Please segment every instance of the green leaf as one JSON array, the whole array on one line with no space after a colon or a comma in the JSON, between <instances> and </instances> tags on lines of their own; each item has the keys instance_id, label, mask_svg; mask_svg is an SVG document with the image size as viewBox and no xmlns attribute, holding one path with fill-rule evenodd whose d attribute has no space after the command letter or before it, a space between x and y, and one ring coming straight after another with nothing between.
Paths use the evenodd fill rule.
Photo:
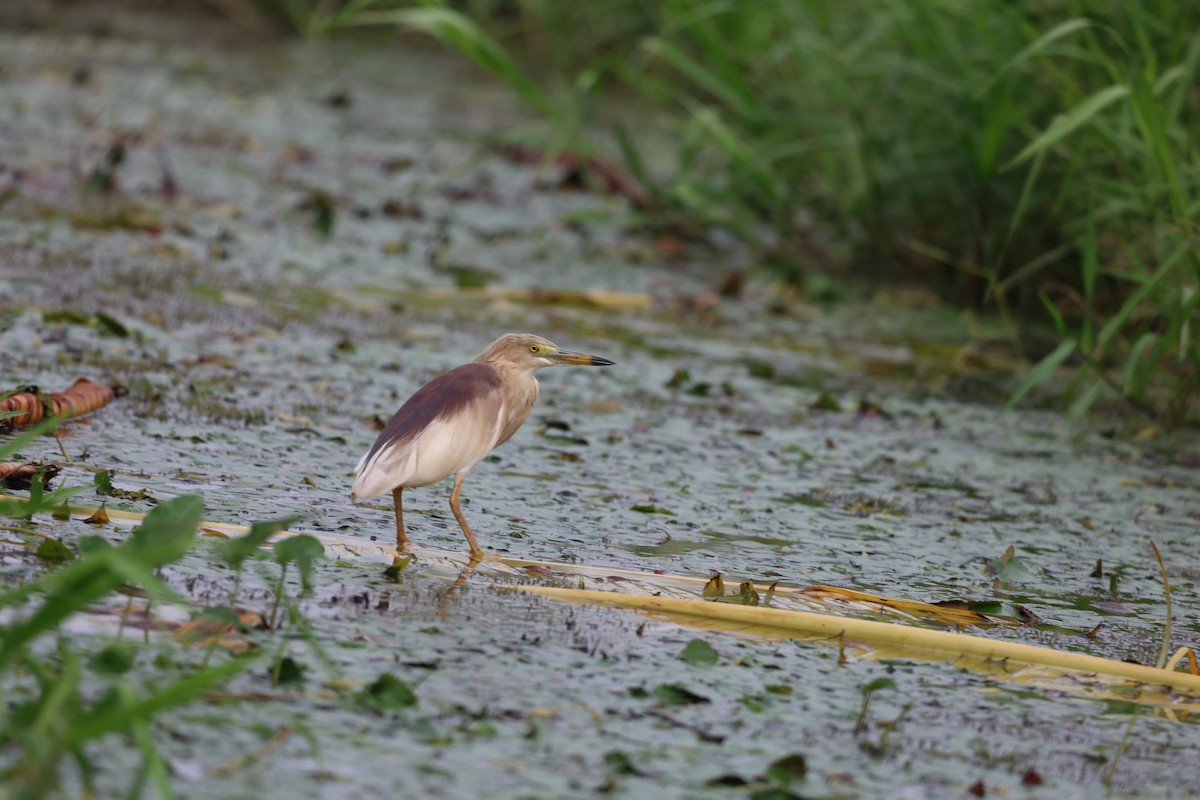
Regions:
<instances>
[{"instance_id":1,"label":"green leaf","mask_svg":"<svg viewBox=\"0 0 1200 800\"><path fill-rule=\"evenodd\" d=\"M36 550L36 555L40 558L47 561L67 561L75 559L75 555L60 540L54 539L42 539Z\"/></svg>"},{"instance_id":2,"label":"green leaf","mask_svg":"<svg viewBox=\"0 0 1200 800\"><path fill-rule=\"evenodd\" d=\"M136 656L136 650L131 645L120 642L115 642L105 647L93 655L88 662L88 666L92 671L100 674L113 675L124 674L133 666Z\"/></svg>"},{"instance_id":3,"label":"green leaf","mask_svg":"<svg viewBox=\"0 0 1200 800\"><path fill-rule=\"evenodd\" d=\"M188 549L195 535L203 510L203 498L199 495L185 495L161 503L148 513L141 524L135 531L128 544L145 562L148 567L155 567L178 560Z\"/></svg>"},{"instance_id":4,"label":"green leaf","mask_svg":"<svg viewBox=\"0 0 1200 800\"><path fill-rule=\"evenodd\" d=\"M650 504L639 504L631 506L631 510L636 512L648 514L654 514L673 515L675 513L666 508Z\"/></svg>"},{"instance_id":5,"label":"green leaf","mask_svg":"<svg viewBox=\"0 0 1200 800\"><path fill-rule=\"evenodd\" d=\"M85 326L91 326L94 322L93 317L89 315L74 309L58 309L43 312L42 317L43 324L71 324Z\"/></svg>"},{"instance_id":6,"label":"green leaf","mask_svg":"<svg viewBox=\"0 0 1200 800\"><path fill-rule=\"evenodd\" d=\"M1098 91L1065 113L1055 118L1047 128L1005 166L1011 168L1053 147L1077 129L1088 122L1101 111L1109 105L1128 96L1130 92L1129 87L1122 85L1114 85Z\"/></svg>"},{"instance_id":7,"label":"green leaf","mask_svg":"<svg viewBox=\"0 0 1200 800\"><path fill-rule=\"evenodd\" d=\"M357 696L362 704L382 710L395 710L409 707L416 704L417 698L409 686L404 682L389 673L383 673Z\"/></svg>"},{"instance_id":8,"label":"green leaf","mask_svg":"<svg viewBox=\"0 0 1200 800\"><path fill-rule=\"evenodd\" d=\"M836 397L828 391L822 391L817 399L810 404L809 408L814 410L836 412L840 411L840 405Z\"/></svg>"},{"instance_id":9,"label":"green leaf","mask_svg":"<svg viewBox=\"0 0 1200 800\"><path fill-rule=\"evenodd\" d=\"M114 317L102 311L97 311L94 316L100 332L104 334L124 338L129 336L129 330L123 323Z\"/></svg>"},{"instance_id":10,"label":"green leaf","mask_svg":"<svg viewBox=\"0 0 1200 800\"><path fill-rule=\"evenodd\" d=\"M111 480L111 473L107 470L101 470L95 474L93 483L94 483L96 494L100 496L111 496L113 493L113 486Z\"/></svg>"},{"instance_id":11,"label":"green leaf","mask_svg":"<svg viewBox=\"0 0 1200 800\"><path fill-rule=\"evenodd\" d=\"M861 692L865 695L869 695L879 690L887 688L894 688L896 685L894 680L890 678L882 677L873 680L862 687Z\"/></svg>"},{"instance_id":12,"label":"green leaf","mask_svg":"<svg viewBox=\"0 0 1200 800\"><path fill-rule=\"evenodd\" d=\"M756 361L751 361L747 366L748 374L753 377L765 379L773 379L776 375L776 369L774 365L768 362Z\"/></svg>"},{"instance_id":13,"label":"green leaf","mask_svg":"<svg viewBox=\"0 0 1200 800\"><path fill-rule=\"evenodd\" d=\"M766 780L770 783L785 787L806 777L808 768L806 757L800 754L791 754L777 759L768 766L765 773Z\"/></svg>"},{"instance_id":14,"label":"green leaf","mask_svg":"<svg viewBox=\"0 0 1200 800\"><path fill-rule=\"evenodd\" d=\"M275 520L254 522L247 535L221 542L217 545L217 550L230 566L237 568L248 558L259 553L263 544L274 534L287 529L297 521L298 517L287 517Z\"/></svg>"},{"instance_id":15,"label":"green leaf","mask_svg":"<svg viewBox=\"0 0 1200 800\"><path fill-rule=\"evenodd\" d=\"M403 573L412 561L412 556L406 556L402 558L397 557L384 571L384 577L392 581L399 581Z\"/></svg>"},{"instance_id":16,"label":"green leaf","mask_svg":"<svg viewBox=\"0 0 1200 800\"><path fill-rule=\"evenodd\" d=\"M644 774L633 763L629 755L621 751L610 751L604 755L604 762L609 774L625 776L626 775L638 776Z\"/></svg>"},{"instance_id":17,"label":"green leaf","mask_svg":"<svg viewBox=\"0 0 1200 800\"><path fill-rule=\"evenodd\" d=\"M684 648L679 657L684 660L693 663L712 665L716 664L719 659L717 651L706 641L699 639L692 639Z\"/></svg>"},{"instance_id":18,"label":"green leaf","mask_svg":"<svg viewBox=\"0 0 1200 800\"><path fill-rule=\"evenodd\" d=\"M653 696L662 702L669 705L691 705L711 702L708 698L691 691L677 683L670 683L661 685L652 692Z\"/></svg>"},{"instance_id":19,"label":"green leaf","mask_svg":"<svg viewBox=\"0 0 1200 800\"><path fill-rule=\"evenodd\" d=\"M300 570L302 586L306 591L312 588L313 563L324 555L324 548L320 541L311 535L304 534L289 537L276 542L274 546L275 560L282 565L290 562L296 564Z\"/></svg>"},{"instance_id":20,"label":"green leaf","mask_svg":"<svg viewBox=\"0 0 1200 800\"><path fill-rule=\"evenodd\" d=\"M303 674L306 667L289 656L285 656L277 661L271 670L269 676L273 685L278 685L303 682Z\"/></svg>"},{"instance_id":21,"label":"green leaf","mask_svg":"<svg viewBox=\"0 0 1200 800\"><path fill-rule=\"evenodd\" d=\"M1015 555L1015 548L1010 546L999 559L992 560L989 565L995 573L995 578L1003 583L1014 583L1027 582L1035 578L1035 574L1020 558Z\"/></svg>"}]
</instances>

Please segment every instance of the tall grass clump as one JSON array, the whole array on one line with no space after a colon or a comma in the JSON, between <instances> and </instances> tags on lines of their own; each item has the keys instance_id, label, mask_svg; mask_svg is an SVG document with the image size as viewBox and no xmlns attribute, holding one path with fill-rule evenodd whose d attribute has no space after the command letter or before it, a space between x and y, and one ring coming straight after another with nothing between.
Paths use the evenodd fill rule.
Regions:
<instances>
[{"instance_id":1,"label":"tall grass clump","mask_svg":"<svg viewBox=\"0 0 1200 800\"><path fill-rule=\"evenodd\" d=\"M1028 0L1006 4L983 0L664 0L561 3L550 0L468 0L397 5L361 0L340 5L342 15L324 30L347 25L395 25L434 34L508 82L548 121L547 145L596 151L610 138L612 154L649 186L653 213L726 228L771 251L774 269L800 284L814 263L859 277L926 283L957 302L995 309L1009 319L1014 345L1040 361L1014 396L1014 402L1064 364L1076 368L1067 395L1073 412L1082 413L1105 394L1167 419L1193 418L1200 350L1193 335L1200 261L1196 251L1200 108L1195 74L1200 53L1200 4L1179 0ZM641 119L662 111L669 115L674 162L643 167ZM598 136L594 124L605 115L590 103L605 85L639 97L641 105L625 103L606 119L617 136ZM1057 346L1026 334L1030 319L1052 323Z\"/></svg>"}]
</instances>

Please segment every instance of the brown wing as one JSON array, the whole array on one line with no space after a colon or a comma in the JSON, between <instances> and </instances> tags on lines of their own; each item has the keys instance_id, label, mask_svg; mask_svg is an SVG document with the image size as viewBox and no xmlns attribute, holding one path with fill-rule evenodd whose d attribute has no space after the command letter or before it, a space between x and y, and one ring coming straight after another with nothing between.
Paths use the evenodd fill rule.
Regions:
<instances>
[{"instance_id":1,"label":"brown wing","mask_svg":"<svg viewBox=\"0 0 1200 800\"><path fill-rule=\"evenodd\" d=\"M457 462L469 461L485 454L496 442L500 396L500 375L493 367L479 363L469 363L438 376L420 389L396 412L365 456L360 459L354 489L356 497L367 498L400 485L419 486L439 480L466 465ZM445 464L445 474L427 474L437 464ZM419 472L423 478L417 483L406 483Z\"/></svg>"}]
</instances>

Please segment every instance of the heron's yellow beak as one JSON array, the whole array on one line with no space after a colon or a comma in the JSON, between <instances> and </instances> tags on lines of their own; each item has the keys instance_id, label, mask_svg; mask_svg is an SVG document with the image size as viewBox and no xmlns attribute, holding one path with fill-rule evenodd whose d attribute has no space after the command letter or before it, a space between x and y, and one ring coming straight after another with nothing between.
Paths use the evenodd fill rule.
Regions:
<instances>
[{"instance_id":1,"label":"heron's yellow beak","mask_svg":"<svg viewBox=\"0 0 1200 800\"><path fill-rule=\"evenodd\" d=\"M615 362L599 356L559 349L546 357L556 366L560 365L564 366L571 365L596 366L602 366L613 365Z\"/></svg>"}]
</instances>

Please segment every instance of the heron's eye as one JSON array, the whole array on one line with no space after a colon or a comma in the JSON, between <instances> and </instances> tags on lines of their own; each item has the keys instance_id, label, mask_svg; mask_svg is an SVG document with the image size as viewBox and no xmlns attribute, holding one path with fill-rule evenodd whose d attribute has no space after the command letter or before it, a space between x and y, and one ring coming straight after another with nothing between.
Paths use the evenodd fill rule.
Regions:
<instances>
[{"instance_id":1,"label":"heron's eye","mask_svg":"<svg viewBox=\"0 0 1200 800\"><path fill-rule=\"evenodd\" d=\"M530 345L530 351L534 353L535 353L539 352L540 348L537 344L534 344Z\"/></svg>"}]
</instances>

